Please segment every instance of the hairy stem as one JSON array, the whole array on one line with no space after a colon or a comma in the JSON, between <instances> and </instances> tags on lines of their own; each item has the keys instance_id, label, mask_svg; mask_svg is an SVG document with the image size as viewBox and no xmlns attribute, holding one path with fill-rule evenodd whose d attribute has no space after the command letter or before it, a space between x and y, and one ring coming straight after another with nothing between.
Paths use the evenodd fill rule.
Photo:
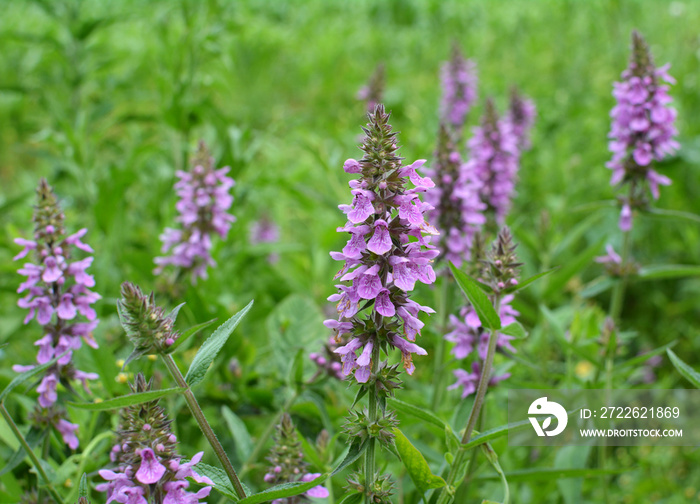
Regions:
<instances>
[{"instance_id":1,"label":"hairy stem","mask_svg":"<svg viewBox=\"0 0 700 504\"><path fill-rule=\"evenodd\" d=\"M369 437L367 450L365 454L365 464L364 468L365 474L365 504L371 504L370 497L370 492L373 491L375 481L374 480L376 469L376 439L373 437ZM378 404L376 383L372 382L368 396L368 419L371 426L378 420L377 409ZM380 355L380 347L377 341L372 350L372 357L371 361L372 371L372 378L376 377L379 365Z\"/></svg>"},{"instance_id":2,"label":"hairy stem","mask_svg":"<svg viewBox=\"0 0 700 504\"><path fill-rule=\"evenodd\" d=\"M0 402L0 412L7 423L10 427L15 437L22 446L32 462L35 469L45 484L47 490L58 504L64 504L63 500L51 483L40 461L29 445L20 431L2 402Z\"/></svg>"},{"instance_id":3,"label":"hairy stem","mask_svg":"<svg viewBox=\"0 0 700 504\"><path fill-rule=\"evenodd\" d=\"M623 274L621 279L614 285L610 305L609 313L614 322L618 323L621 314L628 277L626 265L629 259L630 245L630 231L628 231L623 233L623 246L621 256L621 265L623 268Z\"/></svg>"},{"instance_id":4,"label":"hairy stem","mask_svg":"<svg viewBox=\"0 0 700 504\"><path fill-rule=\"evenodd\" d=\"M170 354L163 354L162 358L179 387L185 388L184 395L186 401L202 432L215 452L236 492L236 493L241 500L246 497L245 492L237 475L227 455L208 422L193 393Z\"/></svg>"}]
</instances>

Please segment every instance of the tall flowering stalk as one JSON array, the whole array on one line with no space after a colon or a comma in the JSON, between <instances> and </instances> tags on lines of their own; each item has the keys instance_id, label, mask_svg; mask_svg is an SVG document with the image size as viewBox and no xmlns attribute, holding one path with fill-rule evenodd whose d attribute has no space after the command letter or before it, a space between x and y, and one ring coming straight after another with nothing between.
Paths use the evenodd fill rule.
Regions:
<instances>
[{"instance_id":1,"label":"tall flowering stalk","mask_svg":"<svg viewBox=\"0 0 700 504\"><path fill-rule=\"evenodd\" d=\"M78 250L87 253L93 253L92 248L80 240L88 232L85 228L67 236L64 224L65 217L53 191L44 178L40 180L37 191L37 202L33 218L35 228L33 240L15 239L16 243L25 248L13 259L17 260L27 257L31 251L35 258L35 263L26 263L17 271L27 279L18 287L17 293L27 293L18 302L19 307L30 310L23 323L28 324L35 318L41 327L43 336L34 343L39 347L37 361L40 365L60 356L54 365L47 369L37 389L39 393L38 404L33 416L36 423L45 427L51 424L59 431L65 443L72 449L76 449L79 443L76 434L78 426L65 420L65 411L57 405L57 387L60 382L70 389L71 380L80 380L88 393L87 380L99 378L97 374L80 371L72 364L72 353L81 347L84 340L92 348L98 348L92 334L99 321L92 306L102 296L90 290L96 284L93 276L85 272L93 261L93 256L75 260L74 256ZM20 373L33 369L33 365L14 365L13 370Z\"/></svg>"},{"instance_id":2,"label":"tall flowering stalk","mask_svg":"<svg viewBox=\"0 0 700 504\"><path fill-rule=\"evenodd\" d=\"M492 99L488 99L486 103L485 112L479 127L474 128L473 136L467 143L469 150L470 158L467 164L467 169L475 173L481 182L480 195L483 202L487 204L488 210L494 214L497 223L503 223L510 208L517 176L519 159L518 138L513 130L513 126L510 121L500 120Z\"/></svg>"},{"instance_id":3,"label":"tall flowering stalk","mask_svg":"<svg viewBox=\"0 0 700 504\"><path fill-rule=\"evenodd\" d=\"M369 81L357 92L357 99L365 102L367 112L372 114L377 104L383 101L383 97L385 85L385 66L381 63L377 65L377 66Z\"/></svg>"},{"instance_id":4,"label":"tall flowering stalk","mask_svg":"<svg viewBox=\"0 0 700 504\"><path fill-rule=\"evenodd\" d=\"M308 464L304 461L302 446L289 414L283 413L280 423L276 427L275 443L267 459L270 463L270 468L263 478L266 482L276 484L299 481L304 482L312 481L320 476L320 473L307 473ZM325 498L330 495L327 489L319 485L300 495L282 499L274 499L271 504L299 504L309 501L308 497Z\"/></svg>"},{"instance_id":5,"label":"tall flowering stalk","mask_svg":"<svg viewBox=\"0 0 700 504\"><path fill-rule=\"evenodd\" d=\"M669 87L666 83L676 82L667 72L670 65L655 67L648 45L640 34L634 30L632 37L632 53L628 68L621 73L622 81L614 83L613 95L618 102L610 113L612 120L609 147L613 155L606 166L613 171L611 185L621 187L628 185L628 194L620 197L621 209L619 227L624 232L631 230L633 209L646 209L649 205L648 192L656 200L659 196L659 185L670 185L671 180L652 169L652 161L660 161L672 154L680 147L675 138L677 131L675 126L676 110L670 106L672 99L668 94Z\"/></svg>"},{"instance_id":6,"label":"tall flowering stalk","mask_svg":"<svg viewBox=\"0 0 700 504\"><path fill-rule=\"evenodd\" d=\"M225 238L235 217L228 213L234 198L228 193L235 184L234 180L226 175L230 167L215 169L214 160L211 156L204 142L200 142L198 151L193 161L193 169L189 172L178 170L176 174L179 180L174 187L179 198L176 208L178 212L177 222L181 225L181 229L167 228L160 237L163 243L162 253L167 255L155 258L156 268L154 272L160 275L169 264L191 274L193 283L199 278L207 279L207 267L217 265L211 255L212 237L216 235Z\"/></svg>"},{"instance_id":7,"label":"tall flowering stalk","mask_svg":"<svg viewBox=\"0 0 700 504\"><path fill-rule=\"evenodd\" d=\"M336 340L348 342L334 351L341 356L344 375L353 375L368 394L369 407L366 413L354 413L357 417L351 423L367 432L367 448L363 480L351 484L366 495L367 502L388 502L389 489L384 479L375 477L375 439L383 440L377 431L389 434L382 421L391 422L383 406L380 419L377 404L385 405L385 398L396 386L397 367L380 361L382 349L387 355L392 348L401 351L404 369L410 374L414 373L413 355L427 355L426 351L414 342L424 324L418 318L419 312L434 313L431 308L420 305L408 297L418 281L428 285L436 281L431 262L440 252L429 241L438 231L425 221L424 213L433 207L421 200L419 195L435 185L429 178L420 176L417 171L425 162L421 159L405 167L397 154L398 142L382 104L368 115L369 122L363 129L366 135L360 148L365 153L361 160L349 159L344 163L344 171L360 176L349 183L353 197L352 204L339 206L349 221L337 231L350 234L350 238L341 252L332 252L331 257L345 263L336 276L340 281L338 293L328 298L337 303L338 320L325 320L325 325L335 331Z\"/></svg>"},{"instance_id":8,"label":"tall flowering stalk","mask_svg":"<svg viewBox=\"0 0 700 504\"><path fill-rule=\"evenodd\" d=\"M452 140L446 126L440 125L433 169L425 169L426 174L436 183L434 188L426 192L425 200L435 208L429 212L428 218L433 222L440 233L439 249L440 257L452 262L459 267L463 261L469 261L474 237L486 221L484 213L486 206L479 198L481 182L463 161Z\"/></svg>"},{"instance_id":9,"label":"tall flowering stalk","mask_svg":"<svg viewBox=\"0 0 700 504\"><path fill-rule=\"evenodd\" d=\"M122 413L118 439L110 455L111 461L117 464L115 470L105 469L99 471L100 476L108 482L97 485L96 490L107 493L107 502L117 502L123 504L197 504L210 493L212 486L206 486L196 492L189 491L190 483L187 478L204 485L214 485L209 478L198 474L193 467L202 459L203 452L198 453L188 462L183 462L177 451L177 439L170 429L171 421L156 400L125 408ZM133 393L140 393L150 391L153 382L147 381L139 372L130 386Z\"/></svg>"},{"instance_id":10,"label":"tall flowering stalk","mask_svg":"<svg viewBox=\"0 0 700 504\"><path fill-rule=\"evenodd\" d=\"M463 469L467 451L463 448L470 440L480 414L488 387L504 378L492 375L494 357L501 337L495 325L488 333L482 363L474 365L472 376L465 376L457 375L458 381L454 386L464 388L463 396L469 395L470 389L475 387L475 397L468 421L461 440L462 445L457 451L446 480L446 485L441 492L437 500L437 504L446 504L452 501L450 491L460 484L459 473ZM518 270L522 265L518 260L515 252L516 244L514 244L508 228L502 228L497 239L487 257L483 262L484 266L480 280L491 293L490 298L494 317L500 317L502 303L508 296L507 291L518 284ZM508 319L504 319L500 321L501 327L508 324ZM478 288L478 284L472 284Z\"/></svg>"},{"instance_id":11,"label":"tall flowering stalk","mask_svg":"<svg viewBox=\"0 0 700 504\"><path fill-rule=\"evenodd\" d=\"M466 118L477 95L477 78L476 65L473 61L465 59L458 45L454 43L450 60L444 63L441 69L442 95L440 110L441 122L448 125L456 140L460 137Z\"/></svg>"},{"instance_id":12,"label":"tall flowering stalk","mask_svg":"<svg viewBox=\"0 0 700 504\"><path fill-rule=\"evenodd\" d=\"M180 336L174 325L177 310L166 316L163 309L156 305L153 293L145 295L139 287L129 282L123 282L121 289L121 299L117 302L117 306L121 323L129 338L135 347L127 362L148 353L159 355L179 387L184 390L183 396L200 429L219 459L228 478L240 499L246 498L246 494L235 470L221 444L208 422L189 385L180 371L171 354L175 342ZM190 502L186 500L167 501L163 504L177 504ZM142 504L146 501L135 501Z\"/></svg>"},{"instance_id":13,"label":"tall flowering stalk","mask_svg":"<svg viewBox=\"0 0 700 504\"><path fill-rule=\"evenodd\" d=\"M649 192L655 200L659 197L659 186L672 183L669 178L656 172L652 167L653 161L659 161L672 154L680 147L675 138L677 131L675 125L676 111L670 104L672 100L668 94L669 84L675 82L667 72L669 65L656 68L647 43L639 33L634 31L632 35L632 52L628 68L623 72L621 82L615 82L613 94L618 102L611 112L612 121L609 147L613 155L607 166L613 173L610 183L623 190L626 185L628 190L617 198L621 208L618 226L623 234L622 250L619 256L609 245L608 256L602 257L599 261L617 265L622 277L614 286L611 299L610 314L614 322L619 320L628 275L636 270L636 265L630 259L630 235L634 210L647 209L650 205Z\"/></svg>"}]
</instances>

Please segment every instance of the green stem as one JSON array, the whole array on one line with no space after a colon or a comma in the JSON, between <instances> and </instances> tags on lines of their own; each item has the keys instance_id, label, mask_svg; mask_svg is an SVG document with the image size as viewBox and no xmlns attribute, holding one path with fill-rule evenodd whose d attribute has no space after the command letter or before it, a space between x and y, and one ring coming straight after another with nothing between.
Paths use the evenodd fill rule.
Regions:
<instances>
[{"instance_id":1,"label":"green stem","mask_svg":"<svg viewBox=\"0 0 700 504\"><path fill-rule=\"evenodd\" d=\"M161 356L171 374L179 386L185 389L184 394L186 401L202 432L206 437L222 465L239 498L242 499L246 497L245 492L237 475L227 455L208 422L193 393L170 354L162 354Z\"/></svg>"},{"instance_id":2,"label":"green stem","mask_svg":"<svg viewBox=\"0 0 700 504\"><path fill-rule=\"evenodd\" d=\"M446 344L444 336L447 331L447 323L449 311L448 302L449 276L442 277L442 285L440 291L440 297L438 303L439 317L440 317L437 330L439 339L436 350L434 369L434 386L432 402L432 411L437 411L442 401L444 390L443 382L444 376L444 367L445 369L444 359Z\"/></svg>"},{"instance_id":3,"label":"green stem","mask_svg":"<svg viewBox=\"0 0 700 504\"><path fill-rule=\"evenodd\" d=\"M22 446L32 462L35 469L42 479L46 486L46 488L58 504L64 504L63 500L56 490L55 490L42 466L40 461L36 456L36 455L28 444L7 410L2 402L0 402L0 412L7 423L10 427L15 437Z\"/></svg>"},{"instance_id":4,"label":"green stem","mask_svg":"<svg viewBox=\"0 0 700 504\"><path fill-rule=\"evenodd\" d=\"M365 487L366 491L365 496L365 504L371 504L370 495L374 488L376 467L376 439L373 437L369 437L367 450L365 454ZM373 381L368 396L368 420L370 425L374 425L378 420L377 409L378 406L376 385ZM375 342L372 351L372 357L371 361L372 371L372 377L375 377L378 370L380 357L380 348L378 342Z\"/></svg>"},{"instance_id":5,"label":"green stem","mask_svg":"<svg viewBox=\"0 0 700 504\"><path fill-rule=\"evenodd\" d=\"M621 265L623 269L623 274L621 279L614 285L611 301L609 313L614 322L618 324L621 313L628 277L627 270L627 264L629 257L631 243L629 231L623 233L623 245L621 257Z\"/></svg>"},{"instance_id":6,"label":"green stem","mask_svg":"<svg viewBox=\"0 0 700 504\"><path fill-rule=\"evenodd\" d=\"M486 357L481 374L474 402L461 443L447 477L446 484L439 496L437 504L447 504L451 502L454 496L455 491L460 482L456 481L458 473L463 463L467 452L463 447L464 444L468 443L480 414L484 401L492 369L497 343L497 331L492 329L489 336L488 348ZM497 295L495 299L494 306L497 313L499 312L500 304L500 297Z\"/></svg>"}]
</instances>

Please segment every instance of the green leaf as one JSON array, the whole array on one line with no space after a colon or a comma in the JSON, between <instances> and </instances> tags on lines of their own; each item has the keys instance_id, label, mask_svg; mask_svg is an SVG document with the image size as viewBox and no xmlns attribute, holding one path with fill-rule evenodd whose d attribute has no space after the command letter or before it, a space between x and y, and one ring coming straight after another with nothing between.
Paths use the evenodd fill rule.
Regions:
<instances>
[{"instance_id":1,"label":"green leaf","mask_svg":"<svg viewBox=\"0 0 700 504\"><path fill-rule=\"evenodd\" d=\"M239 504L258 504L278 499L282 499L299 495L315 487L320 485L328 478L328 474L324 474L309 482L294 482L281 484L249 496L239 501Z\"/></svg>"},{"instance_id":2,"label":"green leaf","mask_svg":"<svg viewBox=\"0 0 700 504\"><path fill-rule=\"evenodd\" d=\"M503 290L504 293L512 293L523 289L539 279L559 269L559 267L555 267L530 277L522 281L516 285L509 287Z\"/></svg>"},{"instance_id":3,"label":"green leaf","mask_svg":"<svg viewBox=\"0 0 700 504\"><path fill-rule=\"evenodd\" d=\"M617 373L623 371L627 368L635 368L649 359L655 356L666 352L667 349L671 348L677 344L677 340L674 341L650 351L615 365L614 371L617 375Z\"/></svg>"},{"instance_id":4,"label":"green leaf","mask_svg":"<svg viewBox=\"0 0 700 504\"><path fill-rule=\"evenodd\" d=\"M445 434L447 449L448 447L448 452L455 455L461 446L461 443L452 430L449 425L445 425Z\"/></svg>"},{"instance_id":5,"label":"green leaf","mask_svg":"<svg viewBox=\"0 0 700 504\"><path fill-rule=\"evenodd\" d=\"M87 477L86 473L83 473L80 480L79 487L79 497L83 497L87 498L89 497L89 493L87 481Z\"/></svg>"},{"instance_id":6,"label":"green leaf","mask_svg":"<svg viewBox=\"0 0 700 504\"><path fill-rule=\"evenodd\" d=\"M640 268L638 275L640 279L651 280L655 279L676 278L683 277L700 276L700 266L692 265L652 265Z\"/></svg>"},{"instance_id":7,"label":"green leaf","mask_svg":"<svg viewBox=\"0 0 700 504\"><path fill-rule=\"evenodd\" d=\"M527 338L528 334L520 323L516 321L498 330L499 333L511 336L520 339Z\"/></svg>"},{"instance_id":8,"label":"green leaf","mask_svg":"<svg viewBox=\"0 0 700 504\"><path fill-rule=\"evenodd\" d=\"M214 331L214 332L203 344L195 356L185 378L186 383L191 387L195 386L203 380L209 367L233 331L252 306L254 301L251 301L248 305Z\"/></svg>"},{"instance_id":9,"label":"green leaf","mask_svg":"<svg viewBox=\"0 0 700 504\"><path fill-rule=\"evenodd\" d=\"M612 278L606 275L605 276L601 276L593 280L584 286L582 290L578 293L582 298L587 299L595 296L610 289L618 280Z\"/></svg>"},{"instance_id":10,"label":"green leaf","mask_svg":"<svg viewBox=\"0 0 700 504\"><path fill-rule=\"evenodd\" d=\"M303 386L303 381L304 361L305 353L304 348L300 348L297 352L292 364L290 374L290 385L294 386L298 394L300 392Z\"/></svg>"},{"instance_id":11,"label":"green leaf","mask_svg":"<svg viewBox=\"0 0 700 504\"><path fill-rule=\"evenodd\" d=\"M500 329L501 325L500 319L487 296L473 279L463 272L457 269L451 261L449 266L457 283L474 308L481 322L482 326L486 329Z\"/></svg>"},{"instance_id":12,"label":"green leaf","mask_svg":"<svg viewBox=\"0 0 700 504\"><path fill-rule=\"evenodd\" d=\"M186 303L183 302L175 307L165 318L171 320L173 324L175 323L180 310Z\"/></svg>"},{"instance_id":13,"label":"green leaf","mask_svg":"<svg viewBox=\"0 0 700 504\"><path fill-rule=\"evenodd\" d=\"M201 476L205 476L213 481L213 488L222 495L238 503L239 498L235 492L224 470L220 468L199 462L196 466L196 472Z\"/></svg>"},{"instance_id":14,"label":"green leaf","mask_svg":"<svg viewBox=\"0 0 700 504\"><path fill-rule=\"evenodd\" d=\"M696 388L700 388L700 373L697 372L687 364L680 359L672 350L668 349L666 351L674 367L678 370L680 374L693 384Z\"/></svg>"},{"instance_id":15,"label":"green leaf","mask_svg":"<svg viewBox=\"0 0 700 504\"><path fill-rule=\"evenodd\" d=\"M253 442L245 424L231 409L226 406L222 406L221 411L224 419L231 433L235 443L236 454L240 462L245 462L249 457L253 450Z\"/></svg>"},{"instance_id":16,"label":"green leaf","mask_svg":"<svg viewBox=\"0 0 700 504\"><path fill-rule=\"evenodd\" d=\"M503 504L509 504L510 498L509 490L509 486L505 475L499 463L497 455L489 443L486 443L481 446L482 451L501 479L502 483L504 487L504 495Z\"/></svg>"},{"instance_id":17,"label":"green leaf","mask_svg":"<svg viewBox=\"0 0 700 504\"><path fill-rule=\"evenodd\" d=\"M532 425L529 420L524 420L503 425L480 433L472 437L469 442L463 444L464 450L469 449L475 446L480 445L497 438L507 435L509 431L513 431L522 429ZM579 409L573 409L566 412L569 416L579 411Z\"/></svg>"},{"instance_id":18,"label":"green leaf","mask_svg":"<svg viewBox=\"0 0 700 504\"><path fill-rule=\"evenodd\" d=\"M37 366L32 369L21 374L13 379L0 394L0 403L3 403L5 399L10 393L14 389L40 373L55 364L57 360L66 355L71 350L67 350L44 364Z\"/></svg>"},{"instance_id":19,"label":"green leaf","mask_svg":"<svg viewBox=\"0 0 700 504\"><path fill-rule=\"evenodd\" d=\"M99 402L83 403L67 402L68 405L75 408L93 411L102 411L122 408L156 400L169 395L183 392L187 389L179 387L129 394Z\"/></svg>"},{"instance_id":20,"label":"green leaf","mask_svg":"<svg viewBox=\"0 0 700 504\"><path fill-rule=\"evenodd\" d=\"M692 213L680 211L655 208L649 210L650 214L664 218L676 219L679 218L685 219L691 221L695 223L700 223L700 216Z\"/></svg>"},{"instance_id":21,"label":"green leaf","mask_svg":"<svg viewBox=\"0 0 700 504\"><path fill-rule=\"evenodd\" d=\"M5 466L0 471L0 477L11 471L21 463L26 458L27 454L23 446L20 445L17 450L7 462ZM33 449L40 444L49 432L50 431L45 429L41 430L35 428L31 428L25 437L27 444Z\"/></svg>"},{"instance_id":22,"label":"green leaf","mask_svg":"<svg viewBox=\"0 0 700 504\"><path fill-rule=\"evenodd\" d=\"M364 501L364 495L359 493L354 493L345 497L340 503L341 504L362 504Z\"/></svg>"},{"instance_id":23,"label":"green leaf","mask_svg":"<svg viewBox=\"0 0 700 504\"><path fill-rule=\"evenodd\" d=\"M359 438L355 438L351 444L342 461L335 467L331 473L331 477L339 473L358 459L359 459L368 446L368 443L362 442Z\"/></svg>"},{"instance_id":24,"label":"green leaf","mask_svg":"<svg viewBox=\"0 0 700 504\"><path fill-rule=\"evenodd\" d=\"M172 352L180 346L189 338L197 333L213 324L217 319L215 318L197 325L191 327L179 335L172 346L168 349L168 353Z\"/></svg>"},{"instance_id":25,"label":"green leaf","mask_svg":"<svg viewBox=\"0 0 700 504\"><path fill-rule=\"evenodd\" d=\"M543 295L544 298L550 298L553 296L559 296L561 292L565 289L567 283L577 274L587 267L600 252L600 250L607 238L603 237L583 251L579 253L572 259L566 263L566 265L558 270L557 274L550 277Z\"/></svg>"},{"instance_id":26,"label":"green leaf","mask_svg":"<svg viewBox=\"0 0 700 504\"><path fill-rule=\"evenodd\" d=\"M522 421L515 422L496 427L480 433L472 437L469 442L465 443L463 446L464 449L468 449L482 444L494 439L507 435L510 430L518 430L527 426L532 426L529 420Z\"/></svg>"},{"instance_id":27,"label":"green leaf","mask_svg":"<svg viewBox=\"0 0 700 504\"><path fill-rule=\"evenodd\" d=\"M401 458L403 464L420 494L424 496L428 490L445 486L445 481L439 476L434 475L422 454L416 449L399 429L395 427L395 444Z\"/></svg>"},{"instance_id":28,"label":"green leaf","mask_svg":"<svg viewBox=\"0 0 700 504\"><path fill-rule=\"evenodd\" d=\"M450 426L438 417L432 412L409 403L393 398L389 398L387 402L393 408L398 411L415 417L430 423L443 430Z\"/></svg>"}]
</instances>

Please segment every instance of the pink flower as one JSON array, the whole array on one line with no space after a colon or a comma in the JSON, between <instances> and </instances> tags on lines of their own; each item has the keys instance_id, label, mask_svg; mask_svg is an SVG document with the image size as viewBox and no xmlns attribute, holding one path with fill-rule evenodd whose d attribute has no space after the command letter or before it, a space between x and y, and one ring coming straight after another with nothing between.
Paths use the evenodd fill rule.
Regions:
<instances>
[{"instance_id":1,"label":"pink flower","mask_svg":"<svg viewBox=\"0 0 700 504\"><path fill-rule=\"evenodd\" d=\"M166 468L159 462L154 453L150 448L144 448L141 452L141 459L142 461L140 467L136 473L136 479L142 483L147 484L153 484L159 482L166 470Z\"/></svg>"}]
</instances>

